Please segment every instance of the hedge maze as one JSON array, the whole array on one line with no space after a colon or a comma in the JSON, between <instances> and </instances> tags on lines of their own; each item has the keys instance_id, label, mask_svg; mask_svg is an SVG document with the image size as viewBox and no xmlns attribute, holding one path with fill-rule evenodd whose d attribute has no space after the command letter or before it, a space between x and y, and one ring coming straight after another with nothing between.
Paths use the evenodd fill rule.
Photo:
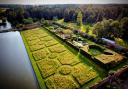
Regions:
<instances>
[{"instance_id":1,"label":"hedge maze","mask_svg":"<svg viewBox=\"0 0 128 89\"><path fill-rule=\"evenodd\" d=\"M32 55L36 63L41 74L43 79L44 79L46 87L49 89L78 89L82 87L85 84L96 78L98 75L96 71L91 67L85 64L74 54L57 40L46 32L43 28L38 28L34 29L28 30L22 32L24 36L28 46L29 46L30 52Z\"/></svg>"}]
</instances>

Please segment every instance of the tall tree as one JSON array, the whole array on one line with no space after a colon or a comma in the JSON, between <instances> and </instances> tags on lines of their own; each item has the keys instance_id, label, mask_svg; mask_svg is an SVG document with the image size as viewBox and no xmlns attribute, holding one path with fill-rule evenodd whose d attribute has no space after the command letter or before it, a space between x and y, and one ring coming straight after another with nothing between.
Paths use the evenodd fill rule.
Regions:
<instances>
[{"instance_id":1,"label":"tall tree","mask_svg":"<svg viewBox=\"0 0 128 89\"><path fill-rule=\"evenodd\" d=\"M82 24L83 16L81 11L79 11L77 17L77 23L80 27Z\"/></svg>"},{"instance_id":2,"label":"tall tree","mask_svg":"<svg viewBox=\"0 0 128 89\"><path fill-rule=\"evenodd\" d=\"M123 31L123 38L126 39L127 39L128 33L128 17L125 17L121 19L121 23L120 26L121 24L121 28Z\"/></svg>"}]
</instances>

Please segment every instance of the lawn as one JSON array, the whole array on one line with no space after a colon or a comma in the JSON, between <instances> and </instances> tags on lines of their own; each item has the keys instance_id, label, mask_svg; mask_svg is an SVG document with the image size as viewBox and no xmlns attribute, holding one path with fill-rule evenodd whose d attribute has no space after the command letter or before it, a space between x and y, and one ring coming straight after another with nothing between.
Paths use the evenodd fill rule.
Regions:
<instances>
[{"instance_id":1,"label":"lawn","mask_svg":"<svg viewBox=\"0 0 128 89\"><path fill-rule=\"evenodd\" d=\"M81 59L66 47L59 41L51 35L43 28L37 28L35 29L34 29L23 31L21 33L23 39L32 64L34 70L37 77L37 79L41 89L46 89L44 88L53 89L72 89L81 88L88 83L92 83L94 79L95 83L96 83L95 79L100 78L99 74L93 67L89 65L84 63ZM88 85L87 87L89 87Z\"/></svg>"}]
</instances>

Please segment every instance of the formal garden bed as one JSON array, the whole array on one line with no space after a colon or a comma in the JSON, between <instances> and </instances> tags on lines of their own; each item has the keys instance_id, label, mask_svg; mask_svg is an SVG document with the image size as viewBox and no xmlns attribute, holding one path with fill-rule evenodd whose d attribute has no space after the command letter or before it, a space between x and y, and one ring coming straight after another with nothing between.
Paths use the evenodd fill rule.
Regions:
<instances>
[{"instance_id":1,"label":"formal garden bed","mask_svg":"<svg viewBox=\"0 0 128 89\"><path fill-rule=\"evenodd\" d=\"M39 84L41 89L47 89L45 88L52 89L72 89L81 88L85 86L85 84L87 89L90 86L89 83L92 83L91 86L101 80L100 73L96 70L95 69L97 68L92 68L95 66L91 66L85 63L76 55L66 47L59 41L55 38L49 34L42 28L35 28L37 29L33 29L20 32L22 36L27 49L27 51L28 53L33 66L33 68L36 74L37 78Z\"/></svg>"}]
</instances>

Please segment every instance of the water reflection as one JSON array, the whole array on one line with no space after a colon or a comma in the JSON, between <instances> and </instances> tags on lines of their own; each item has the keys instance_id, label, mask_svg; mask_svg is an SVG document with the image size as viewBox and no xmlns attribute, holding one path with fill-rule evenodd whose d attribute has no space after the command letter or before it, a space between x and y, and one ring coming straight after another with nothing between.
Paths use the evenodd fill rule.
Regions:
<instances>
[{"instance_id":1,"label":"water reflection","mask_svg":"<svg viewBox=\"0 0 128 89\"><path fill-rule=\"evenodd\" d=\"M5 25L1 25L0 28L0 30L7 30L12 28L11 23L7 21L6 20L6 24Z\"/></svg>"},{"instance_id":2,"label":"water reflection","mask_svg":"<svg viewBox=\"0 0 128 89\"><path fill-rule=\"evenodd\" d=\"M26 50L21 37L19 32L8 32L6 33L0 33L0 89L36 89L38 88L37 85L35 76L29 60L29 58L27 54Z\"/></svg>"}]
</instances>

